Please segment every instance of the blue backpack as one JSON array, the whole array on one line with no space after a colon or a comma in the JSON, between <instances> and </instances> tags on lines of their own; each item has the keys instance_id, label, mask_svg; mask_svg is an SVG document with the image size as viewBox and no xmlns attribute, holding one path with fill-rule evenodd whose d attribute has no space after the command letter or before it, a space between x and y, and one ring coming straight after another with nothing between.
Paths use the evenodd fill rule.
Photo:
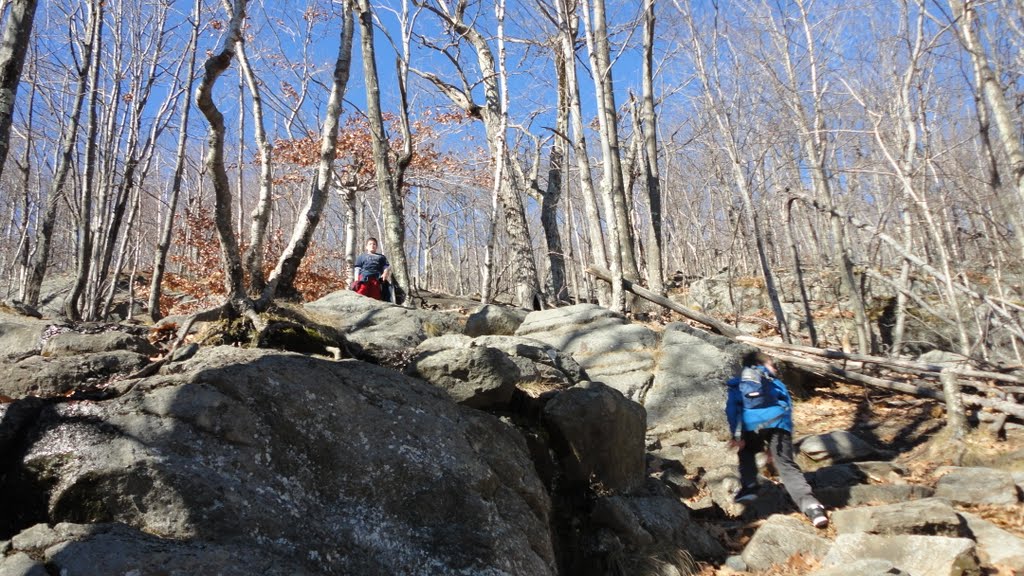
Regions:
<instances>
[{"instance_id":1,"label":"blue backpack","mask_svg":"<svg viewBox=\"0 0 1024 576\"><path fill-rule=\"evenodd\" d=\"M743 369L738 387L743 399L744 410L760 409L777 405L779 399L772 378L761 369L756 367L748 367Z\"/></svg>"}]
</instances>

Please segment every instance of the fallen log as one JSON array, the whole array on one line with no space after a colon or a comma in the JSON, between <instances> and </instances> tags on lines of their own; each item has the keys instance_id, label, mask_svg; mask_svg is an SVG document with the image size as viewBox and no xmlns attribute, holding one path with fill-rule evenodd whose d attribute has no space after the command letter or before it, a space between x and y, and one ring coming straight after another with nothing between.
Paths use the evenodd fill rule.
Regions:
<instances>
[{"instance_id":1,"label":"fallen log","mask_svg":"<svg viewBox=\"0 0 1024 576\"><path fill-rule=\"evenodd\" d=\"M886 364L898 368L921 367L942 368L935 366L898 359L890 359L845 353L837 350L823 349L794 344L784 344L761 340L706 315L690 310L675 302L624 279L622 288L713 329L718 333L740 342L747 343L756 347L774 349L774 354L781 360L816 370L825 374L875 387L930 398L944 403L945 399L942 392L931 387L887 380L847 370L828 362L814 360L795 355L798 351L816 355L829 359L838 359L863 363ZM961 394L963 403L969 406L989 408L1024 420L1024 406L1011 401L966 394ZM1021 382L1018 377L998 373L977 371L966 369L957 370L956 375L992 378L1010 382ZM591 265L586 272L607 282L612 282L612 274L608 271Z\"/></svg>"},{"instance_id":2,"label":"fallen log","mask_svg":"<svg viewBox=\"0 0 1024 576\"><path fill-rule=\"evenodd\" d=\"M775 353L777 358L786 362L818 370L832 376L860 383L874 387L933 399L945 403L945 398L942 392L931 387L887 380L849 371L829 363L800 357L784 353ZM1024 419L1024 405L1017 404L1010 401L960 393L964 404L969 406L990 408L1019 418Z\"/></svg>"},{"instance_id":3,"label":"fallen log","mask_svg":"<svg viewBox=\"0 0 1024 576\"><path fill-rule=\"evenodd\" d=\"M644 288L628 280L623 279L623 288L648 300L678 313L689 319L693 320L711 328L717 333L732 338L745 335L745 333L714 318L689 309L669 299ZM586 272L611 284L612 276L608 270L594 266L589 266Z\"/></svg>"},{"instance_id":4,"label":"fallen log","mask_svg":"<svg viewBox=\"0 0 1024 576\"><path fill-rule=\"evenodd\" d=\"M849 353L834 349L815 348L803 345L764 341L751 336L738 336L737 340L747 342L760 347L795 351L836 360L842 360L867 364L871 364L891 368L910 371L927 375L933 375L936 379L945 366L930 364L899 358L888 358L859 354ZM965 377L986 379L1016 384L1024 384L1024 378L1010 374L997 372L976 370L964 367L956 367L956 371L958 375Z\"/></svg>"}]
</instances>

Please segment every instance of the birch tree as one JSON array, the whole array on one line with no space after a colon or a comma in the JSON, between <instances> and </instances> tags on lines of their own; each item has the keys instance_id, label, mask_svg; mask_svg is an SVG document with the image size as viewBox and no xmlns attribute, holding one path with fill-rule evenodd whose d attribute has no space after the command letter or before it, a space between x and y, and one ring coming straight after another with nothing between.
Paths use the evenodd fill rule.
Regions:
<instances>
[{"instance_id":1,"label":"birch tree","mask_svg":"<svg viewBox=\"0 0 1024 576\"><path fill-rule=\"evenodd\" d=\"M71 101L71 111L62 132L60 147L54 172L48 192L45 209L38 226L35 241L35 251L32 258L21 300L31 307L38 306L43 279L49 263L50 251L59 208L66 193L65 186L72 164L77 143L82 109L89 84L90 70L95 64L97 50L92 38L92 31L95 25L92 21L96 16L95 12L89 11L90 20L86 25L88 30L83 38L77 44L77 60L79 64L75 73L75 93Z\"/></svg>"},{"instance_id":2,"label":"birch tree","mask_svg":"<svg viewBox=\"0 0 1024 576\"><path fill-rule=\"evenodd\" d=\"M383 201L386 245L389 249L391 270L399 286L409 287L408 265L405 250L405 222L401 179L412 158L411 137L408 121L408 112L404 108L405 102L403 97L402 125L404 129L403 153L399 158L394 172L391 165L389 140L385 130L380 101L380 88L375 56L373 13L367 0L354 0L354 9L358 15L361 38L361 52L366 93L367 116L370 130L377 188ZM404 79L400 87L404 94Z\"/></svg>"},{"instance_id":3,"label":"birch tree","mask_svg":"<svg viewBox=\"0 0 1024 576\"><path fill-rule=\"evenodd\" d=\"M999 134L998 140L1003 151L1008 157L1013 186L1010 194L1005 195L1005 215L1015 228L1015 236L1020 246L1022 259L1024 256L1024 147L1021 143L1019 129L1020 117L1014 117L1013 109L995 72L978 34L978 3L965 0L948 0L956 22L960 40L971 59L977 90L981 94Z\"/></svg>"},{"instance_id":4,"label":"birch tree","mask_svg":"<svg viewBox=\"0 0 1024 576\"><path fill-rule=\"evenodd\" d=\"M260 301L269 301L276 294L288 294L292 292L297 271L308 249L314 233L321 219L329 197L330 187L335 176L333 165L336 157L340 115L351 68L351 54L354 31L353 17L349 5L342 5L339 47L333 71L332 82L320 139L319 156L315 177L310 185L308 198L300 216L296 222L287 246L280 256L275 268L270 275Z\"/></svg>"},{"instance_id":5,"label":"birch tree","mask_svg":"<svg viewBox=\"0 0 1024 576\"><path fill-rule=\"evenodd\" d=\"M418 74L431 82L457 107L471 117L483 122L491 157L497 166L507 166L516 161L506 148L502 120L503 115L501 81L502 72L497 69L492 49L483 34L465 21L468 0L457 0L452 7L440 0L435 0L419 4L436 15L472 47L475 53L480 76L478 82L483 86L484 101L482 105L476 103L471 86L466 81L461 88L444 80L435 74L419 71ZM512 245L511 262L515 279L517 304L526 308L533 308L539 295L539 287L528 227L525 216L522 196L526 187L518 175L524 173L521 168L497 170L501 177L495 184L499 193L508 236Z\"/></svg>"},{"instance_id":6,"label":"birch tree","mask_svg":"<svg viewBox=\"0 0 1024 576\"><path fill-rule=\"evenodd\" d=\"M162 317L161 305L162 283L175 220L175 215L183 180L183 176L186 160L186 146L188 138L188 125L191 109L190 96L192 92L194 81L202 0L195 0L193 8L191 33L186 49L188 65L185 74L184 103L181 107L178 137L174 158L174 168L163 220L159 226L158 241L153 258L154 262L150 285L150 295L147 308L151 320L155 322Z\"/></svg>"},{"instance_id":7,"label":"birch tree","mask_svg":"<svg viewBox=\"0 0 1024 576\"><path fill-rule=\"evenodd\" d=\"M26 56L28 52L37 4L37 0L11 0L9 4L8 17L5 23L0 48L0 175L2 175L9 148L9 139L18 89Z\"/></svg>"}]
</instances>

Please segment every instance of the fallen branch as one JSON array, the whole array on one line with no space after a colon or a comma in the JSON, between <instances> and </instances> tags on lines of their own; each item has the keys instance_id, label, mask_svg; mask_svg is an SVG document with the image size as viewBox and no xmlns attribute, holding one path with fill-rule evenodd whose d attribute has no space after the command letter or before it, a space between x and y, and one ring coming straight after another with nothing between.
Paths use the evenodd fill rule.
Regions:
<instances>
[{"instance_id":1,"label":"fallen branch","mask_svg":"<svg viewBox=\"0 0 1024 576\"><path fill-rule=\"evenodd\" d=\"M794 364L815 369L829 375L879 388L930 398L942 402L946 402L942 392L930 387L882 379L846 370L829 363L809 359L785 353L775 353L778 359ZM989 408L1020 418L1024 420L1024 406L1009 401L966 394L961 394L964 405Z\"/></svg>"},{"instance_id":2,"label":"fallen branch","mask_svg":"<svg viewBox=\"0 0 1024 576\"><path fill-rule=\"evenodd\" d=\"M926 373L941 372L943 367L901 359L892 359L847 353L831 349L822 349L796 344L787 344L764 341L744 333L713 318L687 309L673 301L623 279L623 288L635 294L712 328L717 332L734 340L752 345L759 348L771 348L779 359L797 365L813 369L826 375L864 384L870 386L932 399L945 403L943 392L932 387L888 380L851 371L822 360L815 360L796 355L802 352L827 359L872 364ZM1011 401L966 394L960 394L964 405L987 408L1024 419L1024 406ZM1006 374L958 368L952 371L958 376L993 379L1014 383L1022 382L1021 378ZM589 274L611 283L611 274L606 270L592 266L585 269ZM975 387L982 387L975 383L970 383Z\"/></svg>"},{"instance_id":3,"label":"fallen branch","mask_svg":"<svg viewBox=\"0 0 1024 576\"><path fill-rule=\"evenodd\" d=\"M659 295L628 280L622 279L623 288L648 300L678 313L689 319L693 320L711 328L717 333L734 339L745 334L741 331L709 316L690 310L667 298ZM586 272L600 279L612 283L612 276L609 271L595 266L588 266Z\"/></svg>"},{"instance_id":4,"label":"fallen branch","mask_svg":"<svg viewBox=\"0 0 1024 576\"><path fill-rule=\"evenodd\" d=\"M762 347L794 351L824 357L830 359L857 362L910 371L926 375L933 375L938 379L938 373L944 370L943 366L898 358L886 358L867 355L848 353L839 350L816 348L803 345L764 341L751 336L737 336L736 340ZM1005 382L1013 384L1024 384L1024 378L1010 374L996 372L976 370L964 367L958 367L954 369L959 376L973 378L981 378Z\"/></svg>"}]
</instances>

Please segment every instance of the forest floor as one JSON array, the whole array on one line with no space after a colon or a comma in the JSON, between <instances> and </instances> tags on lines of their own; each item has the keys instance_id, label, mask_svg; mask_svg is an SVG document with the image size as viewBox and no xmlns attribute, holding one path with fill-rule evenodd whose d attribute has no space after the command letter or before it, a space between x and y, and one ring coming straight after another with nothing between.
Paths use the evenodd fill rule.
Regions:
<instances>
[{"instance_id":1,"label":"forest floor","mask_svg":"<svg viewBox=\"0 0 1024 576\"><path fill-rule=\"evenodd\" d=\"M1024 471L1024 428L1009 428L997 437L984 423L973 429L964 442L962 451L953 450L942 432L944 425L944 411L936 401L908 395L870 389L857 385L839 383L830 386L817 388L795 403L794 416L796 431L795 438L839 430L850 431L874 446L895 453L892 461L907 471L903 479L906 483L933 486L937 480L936 469L942 466L955 465L954 455L961 454L959 466L987 466L1014 471ZM980 516L1024 539L1024 503L1014 507L996 506L954 506ZM765 518L745 523L732 519L708 526L732 554L739 554ZM759 573L763 576L794 576L811 572L817 568L816 559L796 556L787 564L771 571ZM702 565L698 576L730 576L744 574L723 566ZM823 535L831 539L837 535L830 526ZM805 465L805 472L813 467Z\"/></svg>"}]
</instances>

